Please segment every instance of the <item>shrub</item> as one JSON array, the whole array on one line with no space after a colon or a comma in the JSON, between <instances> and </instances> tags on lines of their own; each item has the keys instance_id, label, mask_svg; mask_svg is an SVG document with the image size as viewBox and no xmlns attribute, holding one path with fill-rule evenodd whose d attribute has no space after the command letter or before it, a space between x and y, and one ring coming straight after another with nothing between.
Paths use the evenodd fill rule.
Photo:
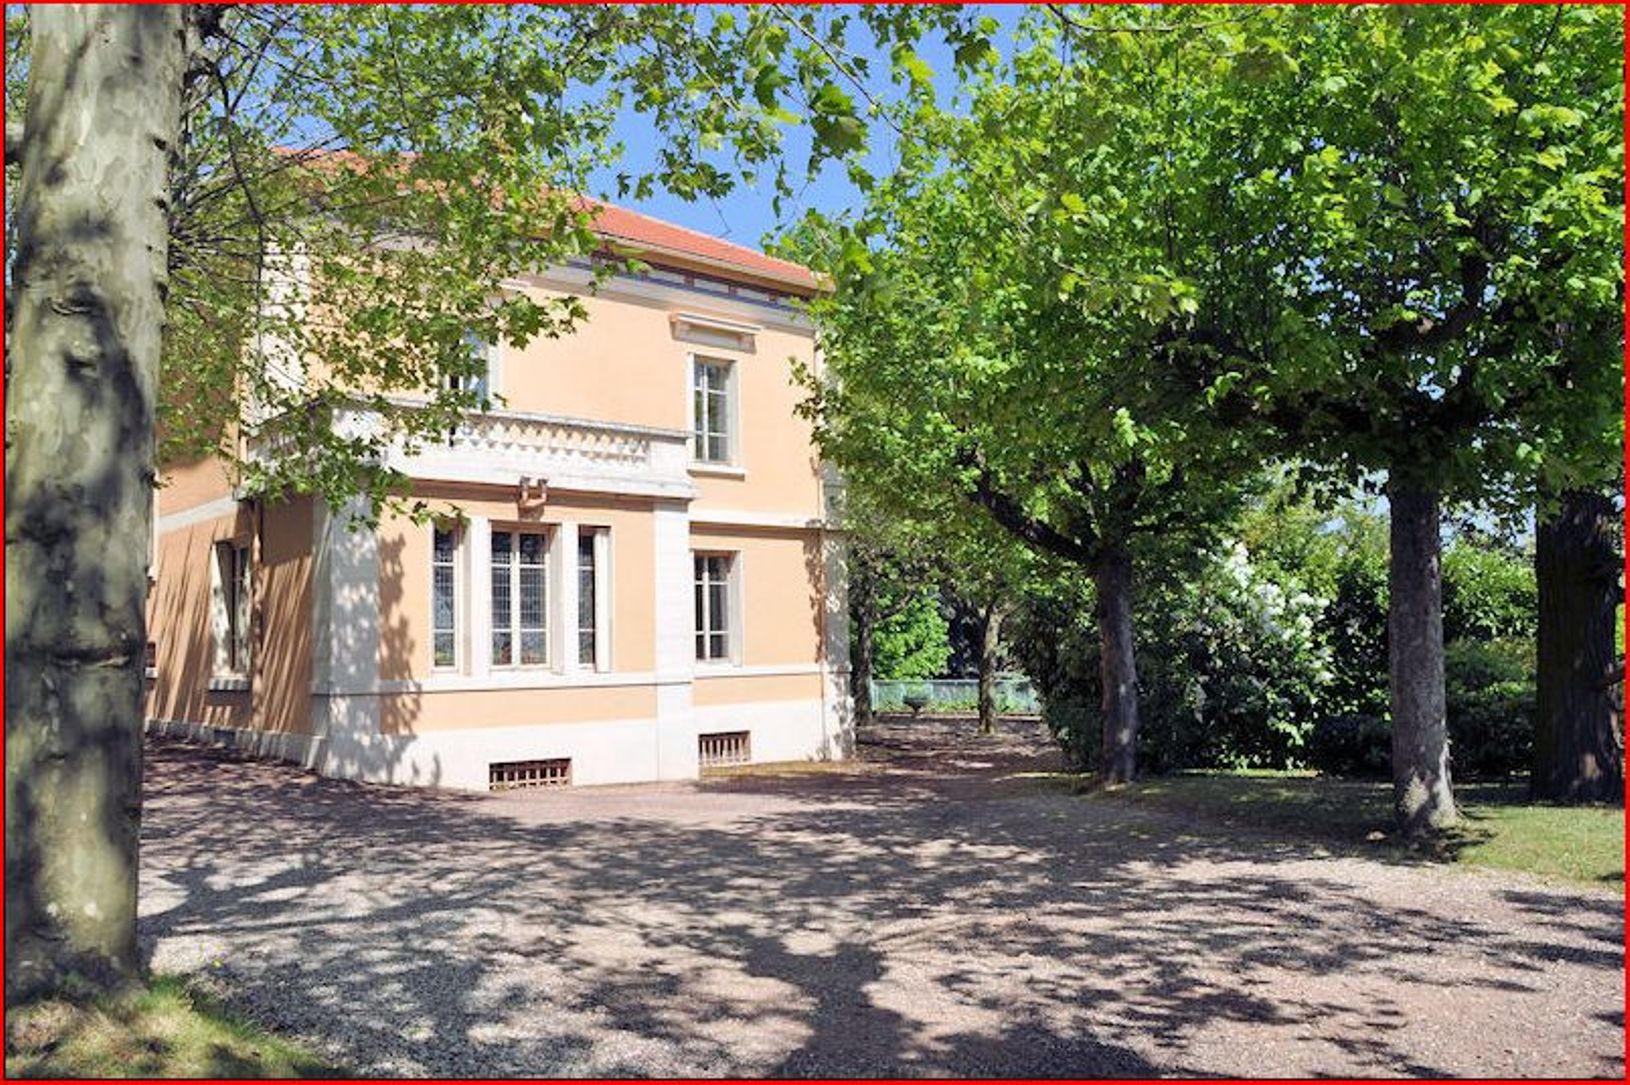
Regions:
<instances>
[{"instance_id":1,"label":"shrub","mask_svg":"<svg viewBox=\"0 0 1630 1085\"><path fill-rule=\"evenodd\" d=\"M1306 757L1307 766L1329 776L1382 778L1389 775L1391 760L1391 737L1390 722L1384 717L1355 713L1348 713L1321 718L1314 726L1307 742Z\"/></svg>"},{"instance_id":2,"label":"shrub","mask_svg":"<svg viewBox=\"0 0 1630 1085\"><path fill-rule=\"evenodd\" d=\"M1486 642L1459 640L1446 649L1447 712L1453 773L1461 779L1504 777L1527 769L1531 761L1536 714L1535 660L1532 641L1506 639Z\"/></svg>"}]
</instances>

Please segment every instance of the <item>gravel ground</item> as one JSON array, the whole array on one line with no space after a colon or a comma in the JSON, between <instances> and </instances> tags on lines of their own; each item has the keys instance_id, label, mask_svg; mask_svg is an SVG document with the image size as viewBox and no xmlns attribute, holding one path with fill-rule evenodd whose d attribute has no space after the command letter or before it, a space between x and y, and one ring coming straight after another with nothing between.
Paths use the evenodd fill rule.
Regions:
<instances>
[{"instance_id":1,"label":"gravel ground","mask_svg":"<svg viewBox=\"0 0 1630 1085\"><path fill-rule=\"evenodd\" d=\"M1624 1076L1623 897L1504 875L1326 857L1309 845L1227 836L1112 803L1085 802L1026 772L1049 767L1051 753L1031 730L978 740L958 725L921 724L871 734L860 761L839 769L755 773L691 783L472 797L358 785L170 743L150 748L143 833L142 938L156 970L197 973L235 1009L369 1075L556 1076L1608 1076Z\"/></svg>"}]
</instances>

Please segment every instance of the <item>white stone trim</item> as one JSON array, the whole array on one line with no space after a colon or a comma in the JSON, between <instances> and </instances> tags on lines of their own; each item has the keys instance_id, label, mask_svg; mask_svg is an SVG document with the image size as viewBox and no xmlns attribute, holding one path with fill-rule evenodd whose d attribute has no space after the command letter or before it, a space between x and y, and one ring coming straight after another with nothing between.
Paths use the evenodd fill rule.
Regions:
<instances>
[{"instance_id":1,"label":"white stone trim","mask_svg":"<svg viewBox=\"0 0 1630 1085\"><path fill-rule=\"evenodd\" d=\"M552 606L548 608L550 623L551 670L561 673L580 669L577 660L577 615L578 591L576 570L578 526L574 520L557 523L551 534L550 543Z\"/></svg>"},{"instance_id":2,"label":"white stone trim","mask_svg":"<svg viewBox=\"0 0 1630 1085\"><path fill-rule=\"evenodd\" d=\"M379 682L380 610L378 532L371 528L349 531L346 524L351 512L362 507L362 499L355 499L339 512L318 503L314 520L313 601L313 690L371 687ZM313 693L311 721L314 734L341 742L361 741L380 734L380 708L375 699Z\"/></svg>"},{"instance_id":3,"label":"white stone trim","mask_svg":"<svg viewBox=\"0 0 1630 1085\"><path fill-rule=\"evenodd\" d=\"M705 293L707 307L759 323L762 328L813 337L812 323L801 313L745 296L728 297ZM631 301L666 310L697 306L699 292L683 286L666 286L660 283L618 276L600 284L594 296ZM587 268L563 266L525 276L525 286L534 288L538 287L581 296L592 285L593 275Z\"/></svg>"},{"instance_id":4,"label":"white stone trim","mask_svg":"<svg viewBox=\"0 0 1630 1085\"><path fill-rule=\"evenodd\" d=\"M693 779L699 771L693 717L692 681L695 673L693 595L693 569L688 502L656 502L653 508L654 591L653 608L654 661L657 678L656 779Z\"/></svg>"},{"instance_id":5,"label":"white stone trim","mask_svg":"<svg viewBox=\"0 0 1630 1085\"><path fill-rule=\"evenodd\" d=\"M822 664L816 662L800 663L743 665L726 663L705 663L698 661L695 668L696 680L739 677L780 677L819 674L823 672Z\"/></svg>"},{"instance_id":6,"label":"white stone trim","mask_svg":"<svg viewBox=\"0 0 1630 1085\"><path fill-rule=\"evenodd\" d=\"M229 495L178 511L157 518L157 533L161 535L180 529L235 514L240 506L240 500L235 496Z\"/></svg>"},{"instance_id":7,"label":"white stone trim","mask_svg":"<svg viewBox=\"0 0 1630 1085\"><path fill-rule=\"evenodd\" d=\"M711 510L705 507L697 507L692 509L691 518L692 524L699 527L748 527L799 530L825 530L826 526L820 517L797 513L759 512L744 510Z\"/></svg>"},{"instance_id":8,"label":"white stone trim","mask_svg":"<svg viewBox=\"0 0 1630 1085\"><path fill-rule=\"evenodd\" d=\"M542 720L519 726L438 730L411 735L366 734L351 728L331 734L289 734L173 720L146 720L148 733L222 744L249 754L292 761L326 776L377 782L486 791L490 762L566 757L572 760L573 785L647 782L662 779L694 779L698 774L697 735L721 731L748 730L754 762L833 760L846 754L824 729L822 700L765 701L691 708L688 687L664 687L658 698L671 695L686 704L683 717L580 721Z\"/></svg>"},{"instance_id":9,"label":"white stone trim","mask_svg":"<svg viewBox=\"0 0 1630 1085\"><path fill-rule=\"evenodd\" d=\"M463 669L464 673L483 678L492 672L491 579L491 546L492 524L488 517L471 516L467 521L460 542L467 550L467 600L462 607L467 620L459 624L468 626L468 667ZM444 670L431 672L439 676L453 676L455 672Z\"/></svg>"},{"instance_id":10,"label":"white stone trim","mask_svg":"<svg viewBox=\"0 0 1630 1085\"><path fill-rule=\"evenodd\" d=\"M748 476L746 469L738 465L692 460L688 468L689 474L697 476L725 477L735 479L744 479Z\"/></svg>"}]
</instances>

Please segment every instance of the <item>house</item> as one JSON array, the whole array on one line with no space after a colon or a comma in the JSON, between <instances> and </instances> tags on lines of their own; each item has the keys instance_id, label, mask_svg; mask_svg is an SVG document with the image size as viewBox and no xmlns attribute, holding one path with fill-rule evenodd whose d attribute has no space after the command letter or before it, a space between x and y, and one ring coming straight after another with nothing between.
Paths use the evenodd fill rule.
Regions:
<instances>
[{"instance_id":1,"label":"house","mask_svg":"<svg viewBox=\"0 0 1630 1085\"><path fill-rule=\"evenodd\" d=\"M851 745L844 590L838 540L825 518L831 483L819 463L791 376L793 360L818 365L812 332L797 304L820 287L807 268L610 205L596 222L605 237L639 252L649 270L616 276L588 295L589 270L566 265L506 286L583 296L590 318L568 337L487 349L489 388L505 400L435 446L395 458L438 517L427 523L385 512L376 530L348 531L347 512L307 498L259 503L234 492L223 463L211 460L171 469L158 493L150 611L149 730L209 738L345 778L470 789L688 779L710 764L844 757Z\"/></svg>"}]
</instances>

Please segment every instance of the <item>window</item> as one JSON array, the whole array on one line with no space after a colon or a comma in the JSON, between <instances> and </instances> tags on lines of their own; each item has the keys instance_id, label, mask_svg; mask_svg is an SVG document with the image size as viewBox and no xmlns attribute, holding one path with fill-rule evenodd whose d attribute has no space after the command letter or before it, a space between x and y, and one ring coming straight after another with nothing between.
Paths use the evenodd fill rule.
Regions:
<instances>
[{"instance_id":1,"label":"window","mask_svg":"<svg viewBox=\"0 0 1630 1085\"><path fill-rule=\"evenodd\" d=\"M446 378L447 387L454 390L467 390L473 392L482 404L486 404L492 391L492 348L474 332L466 332L462 340L468 357L472 359L473 371L463 374L448 374Z\"/></svg>"},{"instance_id":2,"label":"window","mask_svg":"<svg viewBox=\"0 0 1630 1085\"><path fill-rule=\"evenodd\" d=\"M695 560L696 659L703 661L723 661L730 659L731 566L733 561L729 555L713 554L696 554Z\"/></svg>"},{"instance_id":3,"label":"window","mask_svg":"<svg viewBox=\"0 0 1630 1085\"><path fill-rule=\"evenodd\" d=\"M571 760L567 758L530 761L489 763L489 788L494 791L530 788L569 786L571 781Z\"/></svg>"},{"instance_id":4,"label":"window","mask_svg":"<svg viewBox=\"0 0 1630 1085\"><path fill-rule=\"evenodd\" d=\"M437 668L454 668L457 664L457 591L456 558L458 542L458 530L454 525L435 527L434 534L432 564L432 618L433 666Z\"/></svg>"},{"instance_id":5,"label":"window","mask_svg":"<svg viewBox=\"0 0 1630 1085\"><path fill-rule=\"evenodd\" d=\"M538 666L548 663L546 588L547 540L542 532L505 531L493 530L491 540L491 570L492 665L497 666Z\"/></svg>"},{"instance_id":6,"label":"window","mask_svg":"<svg viewBox=\"0 0 1630 1085\"><path fill-rule=\"evenodd\" d=\"M594 667L597 663L597 612L598 600L596 590L597 571L596 552L597 537L601 533L593 529L580 528L577 538L577 606L577 659L580 665Z\"/></svg>"},{"instance_id":7,"label":"window","mask_svg":"<svg viewBox=\"0 0 1630 1085\"><path fill-rule=\"evenodd\" d=\"M250 553L248 545L232 542L220 542L215 547L215 584L217 589L214 594L215 670L218 675L247 677L250 667L250 604L251 600Z\"/></svg>"},{"instance_id":8,"label":"window","mask_svg":"<svg viewBox=\"0 0 1630 1085\"><path fill-rule=\"evenodd\" d=\"M692 385L693 419L693 455L696 460L715 463L729 463L732 455L731 442L733 406L731 400L732 364L726 361L697 357L694 361Z\"/></svg>"},{"instance_id":9,"label":"window","mask_svg":"<svg viewBox=\"0 0 1630 1085\"><path fill-rule=\"evenodd\" d=\"M739 731L702 734L698 735L698 750L700 767L704 768L751 763L749 732Z\"/></svg>"}]
</instances>

